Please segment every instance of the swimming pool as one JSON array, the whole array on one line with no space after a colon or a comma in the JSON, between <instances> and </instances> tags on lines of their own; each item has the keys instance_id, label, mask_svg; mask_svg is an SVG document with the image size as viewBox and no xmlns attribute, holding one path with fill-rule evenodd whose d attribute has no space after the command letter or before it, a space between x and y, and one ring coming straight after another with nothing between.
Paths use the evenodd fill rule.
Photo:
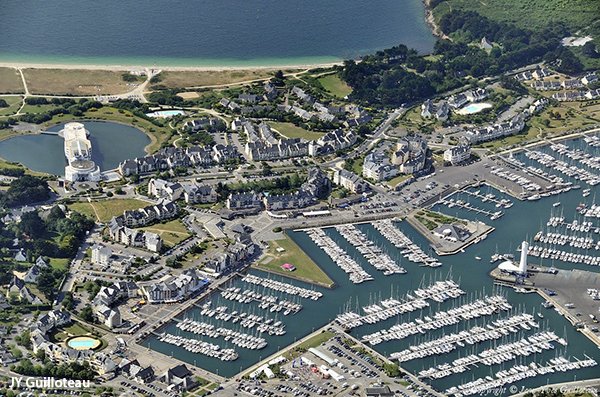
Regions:
<instances>
[{"instance_id":1,"label":"swimming pool","mask_svg":"<svg viewBox=\"0 0 600 397\"><path fill-rule=\"evenodd\" d=\"M186 113L182 110L164 110L162 111L157 111L150 113L146 114L146 116L150 117L159 118L163 118L172 117L178 115L182 115Z\"/></svg>"},{"instance_id":2,"label":"swimming pool","mask_svg":"<svg viewBox=\"0 0 600 397\"><path fill-rule=\"evenodd\" d=\"M455 112L458 114L463 115L474 114L480 112L485 109L492 108L492 105L489 103L472 103L467 106Z\"/></svg>"},{"instance_id":3,"label":"swimming pool","mask_svg":"<svg viewBox=\"0 0 600 397\"><path fill-rule=\"evenodd\" d=\"M67 346L72 348L76 350L92 350L98 348L101 344L100 340L92 337L82 336L78 336L80 337L75 337L67 341Z\"/></svg>"}]
</instances>

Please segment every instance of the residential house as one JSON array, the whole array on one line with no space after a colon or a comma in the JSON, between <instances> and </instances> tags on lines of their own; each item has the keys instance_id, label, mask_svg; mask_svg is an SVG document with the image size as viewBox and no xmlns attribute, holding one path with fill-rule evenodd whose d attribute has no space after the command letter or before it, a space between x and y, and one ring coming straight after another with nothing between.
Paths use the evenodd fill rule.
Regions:
<instances>
[{"instance_id":1,"label":"residential house","mask_svg":"<svg viewBox=\"0 0 600 397\"><path fill-rule=\"evenodd\" d=\"M308 171L307 181L302 184L301 189L314 197L321 199L328 197L331 191L331 182L326 173L322 171L317 167L311 167Z\"/></svg>"},{"instance_id":2,"label":"residential house","mask_svg":"<svg viewBox=\"0 0 600 397\"><path fill-rule=\"evenodd\" d=\"M183 184L184 195L184 199L186 203L191 204L202 203L200 204L209 203L215 203L218 199L218 195L215 188L211 185L205 184L201 184L201 185L193 183L194 184Z\"/></svg>"},{"instance_id":3,"label":"residential house","mask_svg":"<svg viewBox=\"0 0 600 397\"><path fill-rule=\"evenodd\" d=\"M151 178L148 184L148 194L154 197L166 199L169 201L175 201L181 198L183 192L183 188L181 184L177 182L172 182L161 179L155 178Z\"/></svg>"},{"instance_id":4,"label":"residential house","mask_svg":"<svg viewBox=\"0 0 600 397\"><path fill-rule=\"evenodd\" d=\"M261 195L259 192L258 194L252 191L252 192L231 193L228 197L226 203L226 207L231 210L261 209L262 205Z\"/></svg>"},{"instance_id":5,"label":"residential house","mask_svg":"<svg viewBox=\"0 0 600 397\"><path fill-rule=\"evenodd\" d=\"M158 378L159 381L167 385L168 390L184 391L193 389L197 386L197 382L195 381L192 373L185 364L180 364L180 365L170 368Z\"/></svg>"},{"instance_id":6,"label":"residential house","mask_svg":"<svg viewBox=\"0 0 600 397\"><path fill-rule=\"evenodd\" d=\"M457 109L463 106L467 103L469 102L466 95L464 93L460 93L456 95L452 95L447 101L449 106L455 109Z\"/></svg>"},{"instance_id":7,"label":"residential house","mask_svg":"<svg viewBox=\"0 0 600 397\"><path fill-rule=\"evenodd\" d=\"M448 149L444 151L443 157L445 162L455 165L459 164L471 158L471 147L468 145L459 145Z\"/></svg>"},{"instance_id":8,"label":"residential house","mask_svg":"<svg viewBox=\"0 0 600 397\"><path fill-rule=\"evenodd\" d=\"M196 269L189 269L176 276L171 275L165 277L158 282L154 282L142 285L142 292L149 303L172 303L181 301L198 292L208 285L209 281L203 278Z\"/></svg>"},{"instance_id":9,"label":"residential house","mask_svg":"<svg viewBox=\"0 0 600 397\"><path fill-rule=\"evenodd\" d=\"M435 118L438 120L443 121L447 120L449 112L449 107L447 101L440 101L436 106L432 101L428 99L421 106L421 116L424 118Z\"/></svg>"},{"instance_id":10,"label":"residential house","mask_svg":"<svg viewBox=\"0 0 600 397\"><path fill-rule=\"evenodd\" d=\"M271 211L286 210L303 208L316 203L316 198L301 190L294 192L295 193L276 195L265 195L263 198L263 202L266 210Z\"/></svg>"},{"instance_id":11,"label":"residential house","mask_svg":"<svg viewBox=\"0 0 600 397\"><path fill-rule=\"evenodd\" d=\"M110 263L110 259L112 255L112 249L101 244L95 244L91 249L91 263L102 266L108 266Z\"/></svg>"},{"instance_id":12,"label":"residential house","mask_svg":"<svg viewBox=\"0 0 600 397\"><path fill-rule=\"evenodd\" d=\"M374 150L365 157L362 169L362 176L376 181L380 181L390 179L397 175L398 171L398 168L392 165L386 153L382 150Z\"/></svg>"},{"instance_id":13,"label":"residential house","mask_svg":"<svg viewBox=\"0 0 600 397\"><path fill-rule=\"evenodd\" d=\"M519 114L509 121L471 130L466 132L466 139L472 144L491 140L510 135L520 132L525 127L525 117L523 114Z\"/></svg>"},{"instance_id":14,"label":"residential house","mask_svg":"<svg viewBox=\"0 0 600 397\"><path fill-rule=\"evenodd\" d=\"M98 321L102 323L111 329L121 327L122 323L121 316L118 308L112 309L105 305L98 305L93 308L94 314Z\"/></svg>"},{"instance_id":15,"label":"residential house","mask_svg":"<svg viewBox=\"0 0 600 397\"><path fill-rule=\"evenodd\" d=\"M324 155L334 153L339 150L347 149L356 143L357 137L352 131L345 131L341 129L336 130L327 133L317 140L309 142L308 150L308 154L312 156Z\"/></svg>"},{"instance_id":16,"label":"residential house","mask_svg":"<svg viewBox=\"0 0 600 397\"><path fill-rule=\"evenodd\" d=\"M365 181L357 175L349 171L345 170L335 170L333 177L333 183L341 186L347 189L353 193L363 193L369 190L370 188L367 182Z\"/></svg>"}]
</instances>

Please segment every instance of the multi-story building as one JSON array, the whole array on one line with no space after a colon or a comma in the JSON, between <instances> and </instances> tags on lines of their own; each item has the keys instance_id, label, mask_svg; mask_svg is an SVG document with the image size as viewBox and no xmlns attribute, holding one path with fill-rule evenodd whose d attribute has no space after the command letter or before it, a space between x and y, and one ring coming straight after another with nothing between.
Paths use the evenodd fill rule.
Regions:
<instances>
[{"instance_id":1,"label":"multi-story building","mask_svg":"<svg viewBox=\"0 0 600 397\"><path fill-rule=\"evenodd\" d=\"M357 175L349 171L345 170L335 170L333 177L333 183L343 187L354 193L363 193L369 190L369 184Z\"/></svg>"},{"instance_id":2,"label":"multi-story building","mask_svg":"<svg viewBox=\"0 0 600 397\"><path fill-rule=\"evenodd\" d=\"M444 151L444 161L453 165L459 164L471 158L471 147L468 145L460 145L448 149Z\"/></svg>"}]
</instances>

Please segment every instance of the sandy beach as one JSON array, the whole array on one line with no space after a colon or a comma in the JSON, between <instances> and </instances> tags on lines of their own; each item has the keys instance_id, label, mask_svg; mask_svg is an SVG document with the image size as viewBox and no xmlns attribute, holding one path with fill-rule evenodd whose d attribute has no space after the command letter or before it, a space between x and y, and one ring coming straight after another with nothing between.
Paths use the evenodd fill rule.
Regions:
<instances>
[{"instance_id":1,"label":"sandy beach","mask_svg":"<svg viewBox=\"0 0 600 397\"><path fill-rule=\"evenodd\" d=\"M0 61L0 67L4 67L20 69L50 69L73 70L95 70L122 71L141 70L150 69L166 71L194 71L198 72L207 71L221 71L244 70L266 70L297 69L327 68L339 65L343 65L343 61L332 63L298 64L280 65L234 66L184 66L140 65L123 65L101 64L81 64L59 63L37 63L15 62L6 62Z\"/></svg>"}]
</instances>

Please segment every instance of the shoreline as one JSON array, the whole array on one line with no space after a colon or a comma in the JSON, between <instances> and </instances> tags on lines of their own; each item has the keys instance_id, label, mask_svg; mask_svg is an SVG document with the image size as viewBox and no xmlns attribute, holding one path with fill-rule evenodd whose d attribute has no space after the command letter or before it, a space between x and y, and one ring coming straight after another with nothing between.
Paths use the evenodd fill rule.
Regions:
<instances>
[{"instance_id":1,"label":"shoreline","mask_svg":"<svg viewBox=\"0 0 600 397\"><path fill-rule=\"evenodd\" d=\"M324 63L295 63L276 65L249 65L229 66L225 65L205 66L187 66L165 65L146 65L140 64L136 65L101 63L96 64L76 63L28 62L20 62L0 61L0 67L18 69L48 69L71 70L97 70L120 71L140 70L149 69L165 71L192 72L219 72L245 70L269 70L292 69L301 69L330 68L336 66L343 65L343 61Z\"/></svg>"},{"instance_id":2,"label":"shoreline","mask_svg":"<svg viewBox=\"0 0 600 397\"><path fill-rule=\"evenodd\" d=\"M433 9L431 7L431 0L423 0L423 2L425 13L425 22L429 27L432 33L435 37L451 41L450 37L445 35L435 20L433 13Z\"/></svg>"}]
</instances>

